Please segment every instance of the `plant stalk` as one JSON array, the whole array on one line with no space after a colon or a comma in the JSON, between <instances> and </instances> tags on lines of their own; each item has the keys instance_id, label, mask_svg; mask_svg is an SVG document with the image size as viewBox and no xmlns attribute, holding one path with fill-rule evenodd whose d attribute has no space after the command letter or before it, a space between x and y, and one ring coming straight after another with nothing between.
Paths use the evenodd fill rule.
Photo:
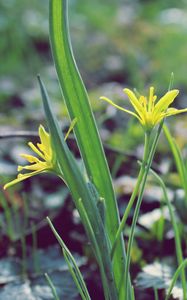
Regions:
<instances>
[{"instance_id":1,"label":"plant stalk","mask_svg":"<svg viewBox=\"0 0 187 300\"><path fill-rule=\"evenodd\" d=\"M150 168L151 173L152 173L159 183L163 191L164 198L169 210L170 217L174 232L175 242L176 251L178 266L180 266L184 260L182 250L180 236L177 224L174 213L172 205L169 200L166 187L161 177L152 170ZM185 271L183 268L181 271L181 277L183 292L183 299L186 300L187 298L187 293L186 278Z\"/></svg>"}]
</instances>

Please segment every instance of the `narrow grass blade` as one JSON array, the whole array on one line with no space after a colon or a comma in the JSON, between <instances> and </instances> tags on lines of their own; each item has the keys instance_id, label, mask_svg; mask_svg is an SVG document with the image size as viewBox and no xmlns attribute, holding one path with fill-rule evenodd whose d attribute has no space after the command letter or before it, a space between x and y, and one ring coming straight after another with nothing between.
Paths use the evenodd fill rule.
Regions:
<instances>
[{"instance_id":1,"label":"narrow grass blade","mask_svg":"<svg viewBox=\"0 0 187 300\"><path fill-rule=\"evenodd\" d=\"M88 175L98 190L101 197L105 198L106 204L106 229L108 232L111 243L113 244L119 223L119 218L116 201L114 193L110 174L96 125L89 102L87 93L76 65L73 54L70 40L68 24L67 0L50 0L50 37L52 52L63 96L66 103L71 120L77 117L77 124L75 128L75 133L81 154L83 158ZM114 266L115 280L118 287L124 270L125 257L124 250L124 244L122 239L118 246L114 258ZM124 292L122 288L121 300L124 300Z\"/></svg>"},{"instance_id":2,"label":"narrow grass blade","mask_svg":"<svg viewBox=\"0 0 187 300\"><path fill-rule=\"evenodd\" d=\"M154 290L154 300L159 300L158 291L155 287Z\"/></svg>"},{"instance_id":3,"label":"narrow grass blade","mask_svg":"<svg viewBox=\"0 0 187 300\"><path fill-rule=\"evenodd\" d=\"M185 161L184 161L180 150L174 139L172 137L169 131L169 130L165 124L163 128L163 129L171 150L173 155L178 173L180 178L181 184L184 190L185 194L185 202L187 206L187 184L186 186L187 171L185 165Z\"/></svg>"},{"instance_id":4,"label":"narrow grass blade","mask_svg":"<svg viewBox=\"0 0 187 300\"><path fill-rule=\"evenodd\" d=\"M4 211L5 217L6 222L7 234L9 238L9 239L13 241L14 237L14 229L12 219L12 214L11 207L10 209L6 199L5 198L2 192L0 194L0 204Z\"/></svg>"},{"instance_id":5,"label":"narrow grass blade","mask_svg":"<svg viewBox=\"0 0 187 300\"><path fill-rule=\"evenodd\" d=\"M64 257L67 263L71 274L76 284L81 296L83 300L91 300L90 296L83 278L81 273L78 267L74 258L69 250L57 232L52 223L50 219L47 216L47 220L54 234L63 250Z\"/></svg>"},{"instance_id":6,"label":"narrow grass blade","mask_svg":"<svg viewBox=\"0 0 187 300\"><path fill-rule=\"evenodd\" d=\"M40 266L39 259L37 251L38 246L37 235L37 230L35 224L33 224L35 223L31 224L32 240L32 255L33 259L34 271L37 273L41 272L40 271Z\"/></svg>"},{"instance_id":7,"label":"narrow grass blade","mask_svg":"<svg viewBox=\"0 0 187 300\"><path fill-rule=\"evenodd\" d=\"M57 294L56 289L53 283L47 273L44 274L49 286L51 289L53 296L55 300L60 300L60 299Z\"/></svg>"},{"instance_id":8,"label":"narrow grass blade","mask_svg":"<svg viewBox=\"0 0 187 300\"><path fill-rule=\"evenodd\" d=\"M180 236L177 223L173 209L172 205L169 200L166 187L165 184L160 176L151 169L150 170L150 171L154 176L160 185L163 191L164 199L168 207L171 221L174 233L175 242L176 254L177 258L178 266L183 262L183 254L182 249ZM183 292L183 298L185 299L187 298L187 294L186 275L184 269L182 269L181 272L181 277Z\"/></svg>"},{"instance_id":9,"label":"narrow grass blade","mask_svg":"<svg viewBox=\"0 0 187 300\"><path fill-rule=\"evenodd\" d=\"M187 267L187 259L185 259L177 269L172 279L170 286L168 290L167 296L166 296L165 300L169 300L171 295L171 293L176 282L178 277L183 269Z\"/></svg>"}]
</instances>

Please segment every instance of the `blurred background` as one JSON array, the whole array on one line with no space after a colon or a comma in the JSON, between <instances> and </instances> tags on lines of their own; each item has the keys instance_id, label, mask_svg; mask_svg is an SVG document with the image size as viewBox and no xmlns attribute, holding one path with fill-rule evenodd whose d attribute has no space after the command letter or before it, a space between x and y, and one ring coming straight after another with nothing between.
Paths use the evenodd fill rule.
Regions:
<instances>
[{"instance_id":1,"label":"blurred background","mask_svg":"<svg viewBox=\"0 0 187 300\"><path fill-rule=\"evenodd\" d=\"M89 92L94 110L98 112L98 123L107 105L98 101L100 95L104 95L112 97L120 104L128 106L126 99L122 92L122 88L126 87L135 88L140 92L146 94L150 85L155 86L156 93L161 96L168 89L171 71L175 74L174 87L179 89L180 93L176 105L180 107L186 107L187 86L186 81L187 41L186 37L187 31L187 4L185 0L181 1L169 0L164 1L112 0L95 1L87 0L70 0L69 5L71 37L76 60L84 81ZM58 101L61 97L54 68L49 44L48 21L48 1L44 0L37 1L19 0L0 0L0 31L1 35L0 48L1 65L0 70L0 96L1 114L0 125L4 128L11 126L20 129L36 129L43 115L36 75L40 73L56 106L56 111L62 116L66 116L66 111ZM115 110L108 107L107 113L115 114ZM124 127L126 122L121 122L121 115L119 111L120 121L120 127ZM117 144L117 137L111 142ZM128 147L128 143L124 143L123 147ZM122 120L127 116L122 116Z\"/></svg>"},{"instance_id":2,"label":"blurred background","mask_svg":"<svg viewBox=\"0 0 187 300\"><path fill-rule=\"evenodd\" d=\"M137 158L142 154L143 130L134 119L99 100L99 96L108 96L122 106L130 108L127 98L121 90L126 87L135 88L141 93L147 95L150 84L154 86L156 94L160 97L168 90L171 72L174 73L174 88L180 89L180 93L175 102L175 107L180 108L187 107L187 0L159 0L155 1L143 0L69 0L69 14L71 37L76 61L90 96L91 103L101 135L113 177L119 201L120 209L122 213L133 188L137 171ZM67 131L69 121L66 109L62 104L60 91L50 49L48 25L48 0L0 0L0 138L0 163L1 185L16 176L16 166L23 163L18 153L28 152L26 142L30 139L35 141L39 124L46 124L42 106L41 98L36 76L40 73L53 102L53 109L59 119L63 131ZM19 247L20 240L26 236L28 246L33 244L33 235L30 224L35 224L38 237L38 246L44 248L55 241L41 221L48 215L52 215L57 228L62 232L65 227L64 239L73 250L88 254L88 249L83 245L86 239L80 226L80 222L75 211L72 217L73 206L66 189L59 180L50 175L41 175L16 186L7 192L1 192L1 202L0 223L2 230L0 257L8 256L13 242L14 256L23 254ZM142 225L146 227L150 234L139 231L140 238L153 243L154 251L150 252L146 245L135 244L132 260L135 264L135 274L147 263L151 263L154 255L162 255L165 244L166 256L170 254L168 249L172 250L174 246L173 237L170 232L171 226L164 229L168 235L163 243L163 235L158 235L156 222L163 219L163 212L157 210L160 205L160 190L153 186L149 186L145 196L145 203L143 207L143 213L147 213ZM156 157L154 167L165 176L170 187L181 188L180 183L166 140L162 138ZM168 119L172 133L181 149L186 153L187 133L187 113ZM25 231L20 230L23 226L24 219L13 218L13 227L10 223L10 218L7 214L6 202L13 210L12 215L25 215L25 210L28 205L27 216L28 221L24 225ZM9 138L5 135L14 135L21 130L27 130L28 138L20 137L13 137ZM77 151L74 140L70 138L69 142L76 155ZM183 211L183 222L187 224L186 216ZM20 189L28 194L20 194ZM92 266L91 274L96 271ZM145 253L147 257L142 259Z\"/></svg>"},{"instance_id":3,"label":"blurred background","mask_svg":"<svg viewBox=\"0 0 187 300\"><path fill-rule=\"evenodd\" d=\"M75 56L85 82L89 89L106 82L112 81L138 88L143 88L147 85L152 84L159 86L161 90L166 90L171 72L175 73L175 85L184 91L186 86L186 56L187 6L186 1L167 0L163 1L140 1L136 0L128 1L105 0L101 1L95 0L93 4L92 0L69 0L70 21L72 40ZM1 0L0 7L0 29L1 33L0 52L2 61L0 70L1 82L1 98L5 99L8 94L19 93L35 83L36 74L40 72L45 78L54 77L48 34L48 1L44 0L39 1L15 0Z\"/></svg>"}]
</instances>

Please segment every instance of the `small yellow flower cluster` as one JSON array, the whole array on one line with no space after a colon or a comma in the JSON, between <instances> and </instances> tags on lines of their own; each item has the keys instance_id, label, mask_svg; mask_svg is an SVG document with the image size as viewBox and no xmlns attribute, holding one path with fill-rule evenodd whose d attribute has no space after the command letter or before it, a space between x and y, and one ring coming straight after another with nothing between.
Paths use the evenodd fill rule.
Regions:
<instances>
[{"instance_id":1,"label":"small yellow flower cluster","mask_svg":"<svg viewBox=\"0 0 187 300\"><path fill-rule=\"evenodd\" d=\"M4 190L5 189L17 183L35 175L40 174L38 173L49 171L55 169L54 163L53 160L53 153L51 145L51 139L49 134L47 133L42 125L40 125L39 130L39 135L41 143L37 143L37 147L31 142L28 143L29 147L38 155L38 157L32 156L34 155L25 154L21 154L20 156L26 159L30 164L31 165L23 166L18 166L18 172L25 170L32 171L28 173L19 173L16 179L8 183L4 186Z\"/></svg>"},{"instance_id":2,"label":"small yellow flower cluster","mask_svg":"<svg viewBox=\"0 0 187 300\"><path fill-rule=\"evenodd\" d=\"M179 109L173 108L169 108L170 104L174 101L179 92L177 89L169 91L162 97L157 101L157 97L154 93L154 88L150 87L149 95L148 99L144 96L141 95L138 99L134 92L129 89L124 89L124 91L127 95L135 111L134 112L126 109L116 104L111 100L106 97L99 98L106 101L115 107L134 116L139 120L143 127L145 131L151 131L160 121L166 117L184 112L187 112L187 108L178 110Z\"/></svg>"},{"instance_id":3,"label":"small yellow flower cluster","mask_svg":"<svg viewBox=\"0 0 187 300\"><path fill-rule=\"evenodd\" d=\"M24 154L20 154L20 156L26 159L30 164L31 165L22 166L18 166L18 172L25 170L31 171L32 172L24 173L18 173L17 178L6 184L5 183L4 189L8 188L13 185L28 178L43 172L47 172L49 171L54 172L59 175L58 172L59 171L57 162L55 152L52 148L51 140L51 136L47 133L42 125L40 125L38 130L40 139L40 143L37 143L36 147L32 142L27 143L32 150L32 151L36 153L38 157L32 156L34 155ZM66 142L66 140L73 129L77 121L77 117L73 119L67 132L64 139Z\"/></svg>"}]
</instances>

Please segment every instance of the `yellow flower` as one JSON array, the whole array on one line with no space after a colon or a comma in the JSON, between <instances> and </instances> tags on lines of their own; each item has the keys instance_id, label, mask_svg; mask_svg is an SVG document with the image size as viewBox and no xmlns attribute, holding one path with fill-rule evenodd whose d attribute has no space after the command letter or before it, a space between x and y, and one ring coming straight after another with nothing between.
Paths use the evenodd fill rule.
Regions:
<instances>
[{"instance_id":1,"label":"yellow flower","mask_svg":"<svg viewBox=\"0 0 187 300\"><path fill-rule=\"evenodd\" d=\"M187 111L187 108L185 109L168 108L170 104L174 101L179 92L178 90L173 90L169 91L162 97L157 101L157 97L154 93L154 88L150 86L149 97L147 98L141 95L138 99L137 96L129 89L124 89L124 91L127 95L135 111L134 112L126 109L116 104L111 100L105 97L103 97L99 98L106 101L115 107L136 117L140 122L145 130L146 131L151 131L154 127L156 125L163 119L166 117Z\"/></svg>"},{"instance_id":2,"label":"yellow flower","mask_svg":"<svg viewBox=\"0 0 187 300\"><path fill-rule=\"evenodd\" d=\"M39 156L37 157L36 157L32 155L25 154L21 154L20 156L26 159L30 164L31 165L23 166L18 166L18 172L25 170L31 171L32 172L24 173L19 173L16 179L8 183L4 186L4 190L5 189L21 181L38 174L46 171L55 170L54 157L51 145L51 139L49 134L47 133L42 125L40 125L39 130L39 135L41 143L37 143L36 147L32 142L28 143L29 147Z\"/></svg>"}]
</instances>

